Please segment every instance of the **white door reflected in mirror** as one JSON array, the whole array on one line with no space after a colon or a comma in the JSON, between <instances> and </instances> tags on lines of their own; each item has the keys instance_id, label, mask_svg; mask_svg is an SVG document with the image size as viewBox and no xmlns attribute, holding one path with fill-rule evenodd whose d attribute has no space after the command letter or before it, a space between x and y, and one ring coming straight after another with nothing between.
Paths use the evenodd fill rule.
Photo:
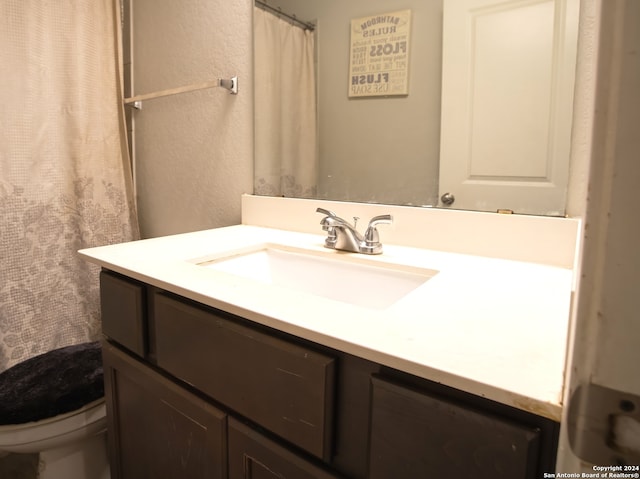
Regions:
<instances>
[{"instance_id":1,"label":"white door reflected in mirror","mask_svg":"<svg viewBox=\"0 0 640 479\"><path fill-rule=\"evenodd\" d=\"M516 213L560 216L564 214L568 181L579 6L579 0L553 0L538 2L483 0L458 0L444 3L443 38L446 49L443 59L443 75L440 174L440 191L455 195L455 203L449 205L455 209L508 210Z\"/></svg>"}]
</instances>

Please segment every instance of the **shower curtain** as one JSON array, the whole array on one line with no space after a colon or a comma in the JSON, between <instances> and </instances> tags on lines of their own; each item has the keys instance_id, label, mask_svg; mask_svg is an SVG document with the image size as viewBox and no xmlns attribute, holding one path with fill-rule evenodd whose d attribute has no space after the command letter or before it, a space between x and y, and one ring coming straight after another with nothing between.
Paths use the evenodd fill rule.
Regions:
<instances>
[{"instance_id":1,"label":"shower curtain","mask_svg":"<svg viewBox=\"0 0 640 479\"><path fill-rule=\"evenodd\" d=\"M122 96L120 6L118 0L58 0L51 2L36 0L3 0L0 4L0 205L0 371L28 358L55 348L97 339L100 331L98 268L83 261L77 254L77 249L136 239L138 234L132 195Z\"/></svg>"},{"instance_id":2,"label":"shower curtain","mask_svg":"<svg viewBox=\"0 0 640 479\"><path fill-rule=\"evenodd\" d=\"M295 197L312 197L316 195L317 159L316 95L314 57L314 32L302 29L259 8L254 6L254 66L255 88L255 173L254 193L260 195Z\"/></svg>"}]
</instances>

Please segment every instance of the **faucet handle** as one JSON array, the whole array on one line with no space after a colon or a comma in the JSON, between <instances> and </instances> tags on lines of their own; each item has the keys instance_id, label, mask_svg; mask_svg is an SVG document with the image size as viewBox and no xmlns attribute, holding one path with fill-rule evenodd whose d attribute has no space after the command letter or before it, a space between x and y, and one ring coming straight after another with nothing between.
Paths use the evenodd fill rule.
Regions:
<instances>
[{"instance_id":1,"label":"faucet handle","mask_svg":"<svg viewBox=\"0 0 640 479\"><path fill-rule=\"evenodd\" d=\"M317 213L320 213L326 215L326 216L335 217L337 216L333 211L318 207L316 210Z\"/></svg>"},{"instance_id":2,"label":"faucet handle","mask_svg":"<svg viewBox=\"0 0 640 479\"><path fill-rule=\"evenodd\" d=\"M329 234L325 240L325 247L334 248L337 241L337 234L334 227L328 218L337 218L337 215L332 211L323 208L319 207L315 211L322 214L326 216L320 221L322 229Z\"/></svg>"},{"instance_id":3,"label":"faucet handle","mask_svg":"<svg viewBox=\"0 0 640 479\"><path fill-rule=\"evenodd\" d=\"M374 216L369 222L369 226L367 229L368 232L371 229L375 230L377 225L389 225L394 222L393 221L393 216L389 215L380 215L378 216Z\"/></svg>"},{"instance_id":4,"label":"faucet handle","mask_svg":"<svg viewBox=\"0 0 640 479\"><path fill-rule=\"evenodd\" d=\"M364 235L365 243L365 248L372 254L378 254L382 252L382 246L379 240L379 234L377 229L377 225L382 224L392 224L394 218L390 214L374 216L370 221Z\"/></svg>"},{"instance_id":5,"label":"faucet handle","mask_svg":"<svg viewBox=\"0 0 640 479\"><path fill-rule=\"evenodd\" d=\"M393 223L393 219L392 215L388 214L384 214L386 215L382 215L376 216L371 219L369 223L369 227L374 227L378 225L379 224L391 224Z\"/></svg>"},{"instance_id":6,"label":"faucet handle","mask_svg":"<svg viewBox=\"0 0 640 479\"><path fill-rule=\"evenodd\" d=\"M334 228L329 218L337 218L337 215L333 211L327 210L323 208L318 207L315 211L322 214L326 216L319 222L322 226L324 231L328 231L333 234Z\"/></svg>"}]
</instances>

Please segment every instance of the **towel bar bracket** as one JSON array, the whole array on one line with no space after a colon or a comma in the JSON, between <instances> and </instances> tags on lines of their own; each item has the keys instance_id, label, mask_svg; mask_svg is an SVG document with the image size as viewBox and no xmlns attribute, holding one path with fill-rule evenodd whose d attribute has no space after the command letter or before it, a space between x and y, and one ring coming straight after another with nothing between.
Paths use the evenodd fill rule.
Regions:
<instances>
[{"instance_id":1,"label":"towel bar bracket","mask_svg":"<svg viewBox=\"0 0 640 479\"><path fill-rule=\"evenodd\" d=\"M230 91L231 94L237 95L238 93L238 78L239 77L235 76L229 79L220 79L219 82L219 86L223 87Z\"/></svg>"}]
</instances>

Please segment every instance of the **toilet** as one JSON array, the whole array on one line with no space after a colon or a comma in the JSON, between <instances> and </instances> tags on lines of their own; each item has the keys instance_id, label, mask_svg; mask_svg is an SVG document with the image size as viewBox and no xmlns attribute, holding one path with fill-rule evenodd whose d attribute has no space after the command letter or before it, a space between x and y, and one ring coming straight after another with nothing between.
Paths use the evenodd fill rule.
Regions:
<instances>
[{"instance_id":1,"label":"toilet","mask_svg":"<svg viewBox=\"0 0 640 479\"><path fill-rule=\"evenodd\" d=\"M40 454L38 479L110 479L106 445L106 415L100 342L93 342L56 349L18 364L0 374L0 455L11 453L36 453Z\"/></svg>"}]
</instances>

